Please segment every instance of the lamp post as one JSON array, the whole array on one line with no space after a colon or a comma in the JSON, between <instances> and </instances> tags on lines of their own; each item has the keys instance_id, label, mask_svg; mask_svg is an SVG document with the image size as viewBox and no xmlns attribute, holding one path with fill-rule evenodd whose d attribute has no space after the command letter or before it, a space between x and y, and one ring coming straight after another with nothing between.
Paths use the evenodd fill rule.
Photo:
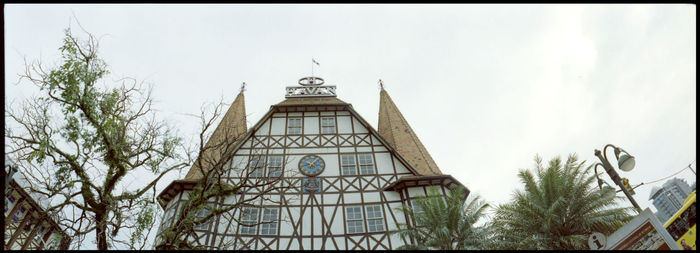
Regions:
<instances>
[{"instance_id":1,"label":"lamp post","mask_svg":"<svg viewBox=\"0 0 700 253\"><path fill-rule=\"evenodd\" d=\"M597 170L597 165L602 165L607 173L611 178L615 184L619 186L630 201L639 213L643 211L634 199L625 185L621 181L621 179L617 172L614 169L607 157L606 151L608 147L613 147L614 149L615 156L618 162L618 166L620 170L625 171L630 171L634 168L635 164L634 157L627 152L622 149L611 144L607 144L604 148L602 154L600 150L596 149L594 153L600 160L602 162L597 164L594 167L596 170L595 174L598 179L598 184L602 189L602 180L598 177ZM620 156L621 151L625 153Z\"/></svg>"}]
</instances>

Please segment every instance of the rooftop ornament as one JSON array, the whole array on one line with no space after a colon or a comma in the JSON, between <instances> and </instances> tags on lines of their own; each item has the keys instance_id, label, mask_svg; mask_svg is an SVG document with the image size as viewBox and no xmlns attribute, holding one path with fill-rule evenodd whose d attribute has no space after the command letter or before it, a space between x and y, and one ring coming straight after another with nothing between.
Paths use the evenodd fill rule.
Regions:
<instances>
[{"instance_id":1,"label":"rooftop ornament","mask_svg":"<svg viewBox=\"0 0 700 253\"><path fill-rule=\"evenodd\" d=\"M285 97L289 98L292 97L336 97L336 86L322 86L325 82L323 78L311 76L299 79L298 84L302 86L286 86L286 93Z\"/></svg>"}]
</instances>

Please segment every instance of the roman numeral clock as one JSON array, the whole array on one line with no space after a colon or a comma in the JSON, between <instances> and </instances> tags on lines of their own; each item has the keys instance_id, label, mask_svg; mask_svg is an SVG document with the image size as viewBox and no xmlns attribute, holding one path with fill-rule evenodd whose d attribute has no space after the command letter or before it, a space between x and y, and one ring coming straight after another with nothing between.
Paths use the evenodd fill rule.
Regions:
<instances>
[{"instance_id":1,"label":"roman numeral clock","mask_svg":"<svg viewBox=\"0 0 700 253\"><path fill-rule=\"evenodd\" d=\"M321 180L318 178L312 178L322 173L325 167L325 161L320 157L316 155L305 155L299 162L299 169L301 173L309 177L302 180L302 186L304 192L313 193L319 191L320 189Z\"/></svg>"}]
</instances>

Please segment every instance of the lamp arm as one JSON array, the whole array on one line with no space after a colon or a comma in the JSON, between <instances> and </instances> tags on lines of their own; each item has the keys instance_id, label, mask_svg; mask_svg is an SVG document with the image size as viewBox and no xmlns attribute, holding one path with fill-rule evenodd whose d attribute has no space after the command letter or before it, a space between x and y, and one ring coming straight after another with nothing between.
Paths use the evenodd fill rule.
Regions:
<instances>
[{"instance_id":1,"label":"lamp arm","mask_svg":"<svg viewBox=\"0 0 700 253\"><path fill-rule=\"evenodd\" d=\"M607 157L607 153L606 151L608 147L612 147L617 149L619 147L617 147L612 144L608 144L604 146L603 151L603 155L606 161L607 159L608 163L609 161Z\"/></svg>"},{"instance_id":2,"label":"lamp arm","mask_svg":"<svg viewBox=\"0 0 700 253\"><path fill-rule=\"evenodd\" d=\"M604 166L600 163L596 163L594 167L594 172L598 181L597 182L599 186L599 189L603 190L602 189L602 180L601 180L597 171L597 167L600 166Z\"/></svg>"}]
</instances>

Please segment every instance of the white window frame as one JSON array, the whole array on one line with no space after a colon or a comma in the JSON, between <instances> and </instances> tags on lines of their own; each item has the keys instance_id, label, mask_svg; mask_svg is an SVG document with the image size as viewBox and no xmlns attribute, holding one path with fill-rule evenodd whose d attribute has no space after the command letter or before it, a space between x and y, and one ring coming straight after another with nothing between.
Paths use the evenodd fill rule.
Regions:
<instances>
[{"instance_id":1,"label":"white window frame","mask_svg":"<svg viewBox=\"0 0 700 253\"><path fill-rule=\"evenodd\" d=\"M241 217L240 221L241 225L239 225L239 234L244 235L255 235L257 232L257 225L260 209L255 207L244 207L241 211ZM254 214L254 217L250 215L246 215L249 213ZM243 225L244 224L249 224L249 226Z\"/></svg>"},{"instance_id":2,"label":"white window frame","mask_svg":"<svg viewBox=\"0 0 700 253\"><path fill-rule=\"evenodd\" d=\"M6 195L5 202L5 210L4 212L6 216L10 210L12 210L11 208L15 206L17 201L17 198L14 194L10 193L11 194Z\"/></svg>"},{"instance_id":3,"label":"white window frame","mask_svg":"<svg viewBox=\"0 0 700 253\"><path fill-rule=\"evenodd\" d=\"M344 175L356 175L358 174L356 158L355 159L355 154L341 154L341 174Z\"/></svg>"},{"instance_id":4,"label":"white window frame","mask_svg":"<svg viewBox=\"0 0 700 253\"><path fill-rule=\"evenodd\" d=\"M364 233L364 228L363 207L361 206L346 206L345 209L346 221L346 225L347 233L349 234ZM358 209L359 211L359 218L358 218L356 213ZM359 224L359 231L355 230L358 226L356 225ZM353 228L352 232L351 228Z\"/></svg>"},{"instance_id":5,"label":"white window frame","mask_svg":"<svg viewBox=\"0 0 700 253\"><path fill-rule=\"evenodd\" d=\"M284 162L284 157L281 155L271 155L269 156L268 157L268 170L267 168L268 174L267 172L268 177L280 177L282 174L282 169ZM273 171L275 172L273 175Z\"/></svg>"},{"instance_id":6,"label":"white window frame","mask_svg":"<svg viewBox=\"0 0 700 253\"><path fill-rule=\"evenodd\" d=\"M374 163L373 154L371 153L362 153L358 155L359 174L362 175L369 175L376 174L376 168ZM362 159L364 158L370 158L368 159Z\"/></svg>"},{"instance_id":7,"label":"white window frame","mask_svg":"<svg viewBox=\"0 0 700 253\"><path fill-rule=\"evenodd\" d=\"M265 167L265 161L266 157L262 155L252 155L251 158L249 165L249 172L248 177L254 178L260 177L262 177L266 174L264 173Z\"/></svg>"},{"instance_id":8,"label":"white window frame","mask_svg":"<svg viewBox=\"0 0 700 253\"><path fill-rule=\"evenodd\" d=\"M173 219L174 214L176 209L175 207L170 207L172 208L167 209L165 213L164 214L163 218L161 221L161 225L159 231L161 231L165 229L167 227L172 225Z\"/></svg>"},{"instance_id":9,"label":"white window frame","mask_svg":"<svg viewBox=\"0 0 700 253\"><path fill-rule=\"evenodd\" d=\"M303 117L290 117L288 118L287 119L287 134L290 135L301 135L303 132ZM298 125L294 124L293 126L292 122L298 122L299 124Z\"/></svg>"},{"instance_id":10,"label":"white window frame","mask_svg":"<svg viewBox=\"0 0 700 253\"><path fill-rule=\"evenodd\" d=\"M211 210L209 210L209 206L199 209L197 212L194 219L195 221L199 220L204 217L205 217L211 213ZM199 225L194 226L195 231L196 230L209 230L213 217L206 221L206 222Z\"/></svg>"},{"instance_id":11,"label":"white window frame","mask_svg":"<svg viewBox=\"0 0 700 253\"><path fill-rule=\"evenodd\" d=\"M12 223L19 223L29 212L29 208L26 206L20 206L18 211L15 213L10 221ZM14 218L17 217L17 219Z\"/></svg>"},{"instance_id":12,"label":"white window frame","mask_svg":"<svg viewBox=\"0 0 700 253\"><path fill-rule=\"evenodd\" d=\"M383 212L381 205L366 205L365 208L365 213L367 217L367 227L368 232L380 232L385 231Z\"/></svg>"},{"instance_id":13,"label":"white window frame","mask_svg":"<svg viewBox=\"0 0 700 253\"><path fill-rule=\"evenodd\" d=\"M412 199L410 200L411 204L411 207L413 211L414 216L413 218L416 225L421 225L419 224L418 224L418 220L416 218L417 216L425 213L425 211L421 205L420 205L416 199Z\"/></svg>"},{"instance_id":14,"label":"white window frame","mask_svg":"<svg viewBox=\"0 0 700 253\"><path fill-rule=\"evenodd\" d=\"M337 132L336 121L335 117L321 117L321 134L334 134ZM330 122L332 124L327 124Z\"/></svg>"},{"instance_id":15,"label":"white window frame","mask_svg":"<svg viewBox=\"0 0 700 253\"><path fill-rule=\"evenodd\" d=\"M278 222L279 208L264 208L263 210L262 221L260 231L260 235L278 235Z\"/></svg>"}]
</instances>

